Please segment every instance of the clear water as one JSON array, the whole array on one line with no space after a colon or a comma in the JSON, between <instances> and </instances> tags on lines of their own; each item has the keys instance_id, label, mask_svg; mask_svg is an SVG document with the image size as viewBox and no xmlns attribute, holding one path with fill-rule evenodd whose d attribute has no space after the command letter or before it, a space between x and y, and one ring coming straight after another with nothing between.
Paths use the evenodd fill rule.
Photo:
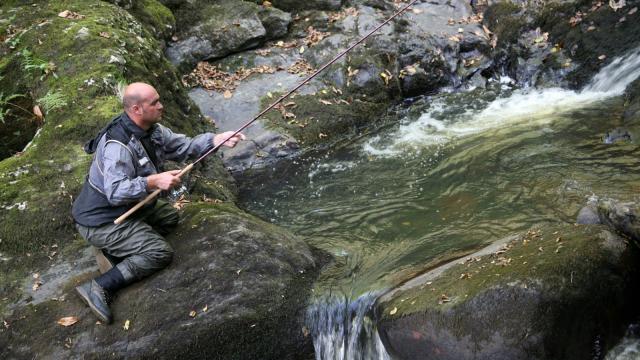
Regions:
<instances>
[{"instance_id":1,"label":"clear water","mask_svg":"<svg viewBox=\"0 0 640 360\"><path fill-rule=\"evenodd\" d=\"M314 335L318 359L360 359L353 354L376 348L376 336L371 336L367 344L350 344L348 338L368 330L362 320L368 317L342 311L346 304L366 301L371 295L409 278L447 257L473 250L542 222L574 222L577 212L593 194L627 200L640 189L640 152L636 144L624 143L604 144L602 135L622 124L623 99L619 96L627 85L640 75L640 58L637 51L605 68L582 93L557 88L522 92L504 87L492 94L479 90L464 94L443 94L404 110L397 124L320 157L310 156L257 175L242 184L241 203L249 211L293 231L315 246L333 254L336 260L322 275L315 291L318 297L309 309L310 326L318 330ZM334 325L320 326L318 314L334 314ZM376 350L374 358L388 356ZM353 330L349 330L357 319L361 322Z\"/></svg>"}]
</instances>

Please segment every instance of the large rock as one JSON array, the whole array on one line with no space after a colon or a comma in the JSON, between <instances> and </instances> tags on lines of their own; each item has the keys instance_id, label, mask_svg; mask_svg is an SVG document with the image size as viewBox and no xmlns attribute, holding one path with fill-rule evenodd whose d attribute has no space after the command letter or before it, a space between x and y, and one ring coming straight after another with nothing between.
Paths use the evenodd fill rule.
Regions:
<instances>
[{"instance_id":1,"label":"large rock","mask_svg":"<svg viewBox=\"0 0 640 360\"><path fill-rule=\"evenodd\" d=\"M176 10L176 15L179 32L177 36L178 40L170 43L166 51L166 55L173 64L183 71L187 71L199 61L218 58L247 49L256 47L266 40L283 36L286 32L291 19L290 15L274 8L267 8L245 1L235 0L211 4L205 3L188 3Z\"/></svg>"},{"instance_id":2,"label":"large rock","mask_svg":"<svg viewBox=\"0 0 640 360\"><path fill-rule=\"evenodd\" d=\"M153 37L152 23L143 23L121 7L102 1L75 0L63 2L42 2L36 7L20 2L3 2L0 6L0 22L24 31L17 41L0 42L0 53L9 55L0 58L0 87L5 91L29 94L29 102L57 93L60 107L43 108L45 120L24 153L0 160L0 319L0 359L42 358L49 359L72 358L255 358L269 356L278 359L307 354L312 350L298 323L298 313L303 306L315 264L308 247L298 239L242 212L233 205L235 197L232 180L217 156L209 157L185 183L195 192L184 194L188 202L185 219L176 233L168 238L176 251L174 262L168 269L122 292L113 305L117 323L111 326L96 324L94 315L74 296L73 287L96 273L88 246L75 231L70 213L71 203L83 183L91 158L80 147L122 109L118 95L119 82L145 81L155 86L161 95L164 108L163 122L177 132L193 135L216 128L203 117L189 98L174 69L162 54L162 40ZM48 65L47 72L24 69L25 56ZM68 328L55 322L66 316L77 316L80 322ZM80 15L73 18L64 18L57 15L66 9ZM159 5L154 1L141 1L136 4ZM122 329L127 319L130 325L129 330Z\"/></svg>"},{"instance_id":3,"label":"large rock","mask_svg":"<svg viewBox=\"0 0 640 360\"><path fill-rule=\"evenodd\" d=\"M245 214L229 205L201 205L187 209L184 223L168 239L176 253L171 266L156 275L121 292L112 305L115 319L113 325L97 324L95 317L73 292L73 288L80 280L92 275L76 265L77 270L55 278L46 272L39 274L44 282L42 291L48 298L43 298L36 292L13 309L12 314L4 317L5 324L0 331L0 356L5 359L22 358L56 359L121 357L136 358L287 359L313 355L310 340L303 334L301 322L315 268L315 262L307 245L286 232ZM71 327L62 327L55 322L64 316L76 316L80 321ZM73 268L76 254L69 254L63 262ZM56 283L47 290L46 281L51 278ZM60 269L62 265L55 265L51 269ZM127 321L129 329L122 329Z\"/></svg>"},{"instance_id":4,"label":"large rock","mask_svg":"<svg viewBox=\"0 0 640 360\"><path fill-rule=\"evenodd\" d=\"M602 350L611 347L624 333L626 316L638 300L638 250L623 239L601 226L589 226L557 225L544 227L504 241L458 261L446 264L409 281L382 297L378 303L381 319L379 326L380 334L386 348L396 359L428 358L433 359L590 359L593 344L597 341Z\"/></svg>"}]
</instances>

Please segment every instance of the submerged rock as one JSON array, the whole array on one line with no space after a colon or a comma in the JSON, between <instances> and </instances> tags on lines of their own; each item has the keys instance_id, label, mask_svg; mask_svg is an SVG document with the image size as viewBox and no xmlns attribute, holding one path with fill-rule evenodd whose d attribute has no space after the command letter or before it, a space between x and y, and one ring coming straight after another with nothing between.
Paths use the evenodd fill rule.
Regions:
<instances>
[{"instance_id":1,"label":"submerged rock","mask_svg":"<svg viewBox=\"0 0 640 360\"><path fill-rule=\"evenodd\" d=\"M623 239L600 226L588 226L558 225L545 227L502 242L458 261L441 266L407 282L379 299L380 322L379 327L383 343L394 358L403 359L429 358L434 359L545 359L553 358L572 359L590 358L593 343L597 340L603 349L613 346L624 332L626 312L638 303L638 251Z\"/></svg>"}]
</instances>

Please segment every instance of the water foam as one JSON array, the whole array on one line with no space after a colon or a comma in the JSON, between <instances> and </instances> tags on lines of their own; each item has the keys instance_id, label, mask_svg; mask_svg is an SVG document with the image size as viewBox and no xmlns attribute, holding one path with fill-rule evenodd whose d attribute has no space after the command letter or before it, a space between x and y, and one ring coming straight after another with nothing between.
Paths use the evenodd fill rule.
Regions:
<instances>
[{"instance_id":1,"label":"water foam","mask_svg":"<svg viewBox=\"0 0 640 360\"><path fill-rule=\"evenodd\" d=\"M621 95L629 84L640 77L640 49L637 49L624 56L616 59L602 69L581 92L559 88L516 90L509 97L499 98L492 102L482 111L471 111L464 114L449 117L444 120L435 119L446 105L442 99L437 99L428 111L421 115L417 120L410 122L406 119L396 132L384 138L374 137L364 144L363 149L367 154L378 156L399 156L410 150L444 144L454 139L494 129L525 125L542 124L552 121L554 116L573 110L613 97ZM501 82L507 82L507 78L501 78Z\"/></svg>"}]
</instances>

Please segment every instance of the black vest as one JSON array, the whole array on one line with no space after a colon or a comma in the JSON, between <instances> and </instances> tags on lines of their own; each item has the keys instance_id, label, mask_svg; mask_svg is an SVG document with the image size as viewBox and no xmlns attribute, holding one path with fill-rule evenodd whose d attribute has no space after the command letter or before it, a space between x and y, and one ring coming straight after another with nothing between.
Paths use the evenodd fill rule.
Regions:
<instances>
[{"instance_id":1,"label":"black vest","mask_svg":"<svg viewBox=\"0 0 640 360\"><path fill-rule=\"evenodd\" d=\"M128 204L116 206L109 203L106 196L89 184L88 174L80 193L74 203L72 209L72 214L74 219L78 224L89 227L96 227L110 223L130 209L133 204ZM123 121L130 121L123 118L123 114L117 116L106 126L99 132L97 136L85 143L84 150L89 154L94 154L102 137L106 135L107 140L116 140L126 145L128 145L133 134ZM155 152L150 141L145 144L143 140L143 144L157 168L157 161L155 157ZM155 200L154 201L144 207L155 206Z\"/></svg>"}]
</instances>

